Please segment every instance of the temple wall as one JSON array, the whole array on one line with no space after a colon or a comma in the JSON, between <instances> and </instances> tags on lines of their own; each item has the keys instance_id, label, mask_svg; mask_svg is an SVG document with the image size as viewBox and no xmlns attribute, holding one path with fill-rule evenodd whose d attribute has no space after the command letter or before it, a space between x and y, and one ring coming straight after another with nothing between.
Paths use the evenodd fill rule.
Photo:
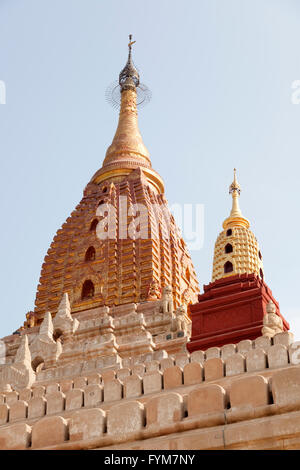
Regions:
<instances>
[{"instance_id":1,"label":"temple wall","mask_svg":"<svg viewBox=\"0 0 300 470\"><path fill-rule=\"evenodd\" d=\"M300 444L300 343L292 343L291 333L284 332L277 335L271 340L260 336L255 342L245 341L237 345L227 345L222 348L211 348L204 352L180 353L171 356L160 350L156 360L150 357L143 363L136 364L133 368L125 367L95 371L91 373L80 372L66 375L59 380L54 377L45 381L39 380L30 387L0 394L0 448L5 449L66 448L158 449L287 448L297 448Z\"/></svg>"},{"instance_id":2,"label":"temple wall","mask_svg":"<svg viewBox=\"0 0 300 470\"><path fill-rule=\"evenodd\" d=\"M260 374L243 375L227 383L198 384L192 387L172 389L159 394L150 394L146 400L132 398L108 403L101 403L99 394L96 406L92 406L90 402L84 407L84 389L72 389L65 393L64 402L58 399L59 392L52 391L44 397L40 395L41 390L33 390L34 396L27 402L7 395L8 404L0 405L0 415L3 422L6 408L9 412L11 424L2 424L0 431L0 445L2 449L8 448L31 449L44 448L63 449L105 448L120 449L211 449L234 448L248 449L255 448L292 448L300 444L300 366L293 366L273 372L272 376L266 377ZM42 414L42 410L47 410L50 402L51 412ZM94 396L98 385L94 384Z\"/></svg>"}]
</instances>

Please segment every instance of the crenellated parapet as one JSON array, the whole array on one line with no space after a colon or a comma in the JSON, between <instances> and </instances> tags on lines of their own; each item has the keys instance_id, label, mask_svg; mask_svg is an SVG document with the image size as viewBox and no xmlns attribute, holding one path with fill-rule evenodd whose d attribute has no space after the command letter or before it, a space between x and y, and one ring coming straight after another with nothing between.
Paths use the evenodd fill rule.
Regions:
<instances>
[{"instance_id":1,"label":"crenellated parapet","mask_svg":"<svg viewBox=\"0 0 300 470\"><path fill-rule=\"evenodd\" d=\"M259 446L260 440L269 438L266 429L258 424L268 420L267 429L276 429L276 436L270 434L273 444L281 448L284 439L289 449L288 436L299 445L299 438L293 434L299 420L300 406L299 394L300 386L300 344L292 342L291 333L285 332L275 335L273 339L261 337L254 342L248 341L207 350L169 356L162 351L143 363L134 365L132 369L125 367L88 371L79 367L65 366L64 374L53 376L55 369L38 372L45 377L28 387L2 388L0 395L0 439L3 449L72 449L121 447L139 449L153 448L159 435L173 443L187 438L187 450L189 441L185 431L191 433L199 449L214 448L245 448L251 427L253 447ZM30 356L24 339L18 360ZM211 429L215 436L219 434L226 437L207 444ZM263 350L268 358L263 368L259 356ZM283 420L289 420L288 430L283 424ZM244 368L240 368L241 358L244 358ZM239 437L235 438L237 426L239 430Z\"/></svg>"}]
</instances>

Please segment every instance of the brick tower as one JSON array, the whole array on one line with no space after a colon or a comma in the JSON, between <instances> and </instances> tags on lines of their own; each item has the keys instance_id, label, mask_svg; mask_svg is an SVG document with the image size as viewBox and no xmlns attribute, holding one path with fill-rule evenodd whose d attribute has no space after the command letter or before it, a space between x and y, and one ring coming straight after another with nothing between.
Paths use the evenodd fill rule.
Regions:
<instances>
[{"instance_id":1,"label":"brick tower","mask_svg":"<svg viewBox=\"0 0 300 470\"><path fill-rule=\"evenodd\" d=\"M37 291L34 315L39 326L47 310L54 314L64 293L68 293L73 313L97 307L124 305L158 299L165 286L170 286L175 308L195 301L199 289L194 268L186 247L168 207L164 192L163 180L152 168L149 153L144 144L138 127L137 114L137 91L139 84L139 75L132 61L130 44L128 60L119 77L121 100L118 126L112 143L107 150L103 164L85 188L82 200L56 235L45 258Z\"/></svg>"}]
</instances>

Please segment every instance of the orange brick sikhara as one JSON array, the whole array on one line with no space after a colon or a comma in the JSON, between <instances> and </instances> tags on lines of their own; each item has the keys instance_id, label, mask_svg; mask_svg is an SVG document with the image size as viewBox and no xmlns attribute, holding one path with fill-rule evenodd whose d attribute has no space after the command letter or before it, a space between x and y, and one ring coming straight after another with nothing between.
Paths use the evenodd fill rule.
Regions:
<instances>
[{"instance_id":1,"label":"orange brick sikhara","mask_svg":"<svg viewBox=\"0 0 300 470\"><path fill-rule=\"evenodd\" d=\"M197 299L199 289L194 268L185 243L180 234L166 201L163 180L152 167L149 154L143 142L138 126L137 103L137 93L140 93L138 73L133 64L130 49L127 63L120 75L120 110L118 126L112 144L108 147L102 167L97 171L85 188L83 199L58 231L48 251L43 264L35 302L35 324L40 324L46 311L56 312L63 294L67 291L72 308L72 313L103 306L113 307L146 301L152 291L153 300L159 299L161 290L166 286L170 286L175 307L193 302ZM108 237L101 240L99 236L102 227L104 238L107 234L103 225L103 212L109 207L112 213L109 218ZM143 214L137 215L135 224L133 214L141 207L145 209Z\"/></svg>"}]
</instances>

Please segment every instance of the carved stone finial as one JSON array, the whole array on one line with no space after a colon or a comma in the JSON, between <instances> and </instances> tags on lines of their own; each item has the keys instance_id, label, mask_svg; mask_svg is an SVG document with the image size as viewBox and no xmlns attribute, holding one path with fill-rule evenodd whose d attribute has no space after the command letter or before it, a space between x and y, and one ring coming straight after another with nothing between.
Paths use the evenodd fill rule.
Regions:
<instances>
[{"instance_id":1,"label":"carved stone finial","mask_svg":"<svg viewBox=\"0 0 300 470\"><path fill-rule=\"evenodd\" d=\"M51 341L52 342L54 342L53 337L53 326L52 317L50 312L47 312L44 317L43 321L40 327L39 334L39 336Z\"/></svg>"},{"instance_id":2,"label":"carved stone finial","mask_svg":"<svg viewBox=\"0 0 300 470\"><path fill-rule=\"evenodd\" d=\"M164 313L168 313L172 314L174 310L173 302L172 287L168 285L163 288L162 299L161 298L160 312Z\"/></svg>"},{"instance_id":3,"label":"carved stone finial","mask_svg":"<svg viewBox=\"0 0 300 470\"><path fill-rule=\"evenodd\" d=\"M59 305L58 310L53 322L54 331L59 329L64 335L68 335L73 333L78 329L79 323L77 319L73 319L71 312L71 308L69 300L68 293L64 293L61 301Z\"/></svg>"},{"instance_id":4,"label":"carved stone finial","mask_svg":"<svg viewBox=\"0 0 300 470\"><path fill-rule=\"evenodd\" d=\"M31 361L31 354L29 348L28 336L24 334L21 338L21 342L16 354L13 364L8 364L3 366L0 370L0 392L9 391L13 388L20 388L18 389L29 387L32 385L35 380L35 374L32 368Z\"/></svg>"},{"instance_id":5,"label":"carved stone finial","mask_svg":"<svg viewBox=\"0 0 300 470\"><path fill-rule=\"evenodd\" d=\"M176 332L174 331L179 331L183 332L184 335L190 335L191 320L188 318L186 305L182 305L177 308L172 317L171 327L171 331Z\"/></svg>"},{"instance_id":6,"label":"carved stone finial","mask_svg":"<svg viewBox=\"0 0 300 470\"><path fill-rule=\"evenodd\" d=\"M32 361L35 362L42 359L46 367L56 362L62 351L62 346L60 342L54 340L53 335L54 330L51 312L47 312L44 317L43 321L40 327L39 334L35 337L30 346L30 349L32 357Z\"/></svg>"},{"instance_id":7,"label":"carved stone finial","mask_svg":"<svg viewBox=\"0 0 300 470\"><path fill-rule=\"evenodd\" d=\"M262 335L271 338L277 334L277 333L281 333L283 330L283 322L280 316L276 314L276 307L274 303L270 300L266 308L267 313L264 316L263 320Z\"/></svg>"},{"instance_id":8,"label":"carved stone finial","mask_svg":"<svg viewBox=\"0 0 300 470\"><path fill-rule=\"evenodd\" d=\"M58 317L68 318L72 319L71 312L71 308L68 293L66 293L68 292L64 293L58 308L58 311L55 318Z\"/></svg>"},{"instance_id":9,"label":"carved stone finial","mask_svg":"<svg viewBox=\"0 0 300 470\"><path fill-rule=\"evenodd\" d=\"M31 367L31 355L29 347L28 337L27 335L23 335L21 339L21 343L17 351L14 361L14 363L23 364Z\"/></svg>"}]
</instances>

